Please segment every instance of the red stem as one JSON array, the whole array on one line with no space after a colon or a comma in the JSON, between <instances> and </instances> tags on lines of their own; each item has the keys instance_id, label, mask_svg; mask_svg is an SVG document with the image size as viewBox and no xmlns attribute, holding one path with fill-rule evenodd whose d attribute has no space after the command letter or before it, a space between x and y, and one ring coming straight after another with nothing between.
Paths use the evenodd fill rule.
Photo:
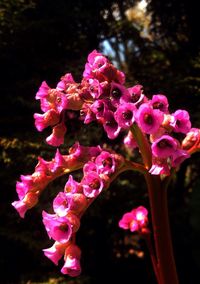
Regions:
<instances>
[{"instance_id":1,"label":"red stem","mask_svg":"<svg viewBox=\"0 0 200 284\"><path fill-rule=\"evenodd\" d=\"M179 284L178 280L174 258L172 245L171 238L170 228L168 214L167 197L167 193L166 189L162 188L161 185L160 177L151 175L147 173L145 176L148 187L150 203L154 236L156 254L157 258L157 265L159 273L159 277L158 282L160 284Z\"/></svg>"},{"instance_id":2,"label":"red stem","mask_svg":"<svg viewBox=\"0 0 200 284\"><path fill-rule=\"evenodd\" d=\"M147 171L144 175L147 183L148 189L152 221L154 237L155 249L155 253L153 259L153 264L158 283L161 284L179 284L178 280L174 258L172 245L168 213L167 194L167 188L169 181L162 185L161 186L161 181L160 176L155 176L148 173ZM146 169L150 169L152 162L152 156L151 149L146 136L142 132L139 127L135 124L131 129L132 132L138 144L144 164ZM155 267L155 263L154 258L157 264Z\"/></svg>"},{"instance_id":3,"label":"red stem","mask_svg":"<svg viewBox=\"0 0 200 284\"><path fill-rule=\"evenodd\" d=\"M152 241L151 239L150 232L146 233L143 234L142 232L142 237L143 237L146 243L147 247L148 248L152 263L154 272L157 280L159 284L160 282L161 284L160 277L158 269L157 260L156 258L154 249L152 245Z\"/></svg>"}]
</instances>

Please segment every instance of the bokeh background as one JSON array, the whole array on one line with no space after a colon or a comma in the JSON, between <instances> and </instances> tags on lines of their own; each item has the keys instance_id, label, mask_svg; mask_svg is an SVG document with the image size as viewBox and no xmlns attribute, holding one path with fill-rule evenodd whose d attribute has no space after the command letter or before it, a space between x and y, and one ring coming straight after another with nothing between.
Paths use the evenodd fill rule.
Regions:
<instances>
[{"instance_id":1,"label":"bokeh background","mask_svg":"<svg viewBox=\"0 0 200 284\"><path fill-rule=\"evenodd\" d=\"M20 174L32 174L39 154L48 160L54 156L55 150L44 143L44 139L49 131L39 134L34 127L33 112L40 112L38 103L33 99L43 79L53 88L60 77L68 72L72 72L76 80L80 81L88 53L96 49L106 54L115 65L126 73L127 85L142 84L147 95L162 93L168 96L172 112L178 109L186 109L190 112L193 125L200 128L200 57L199 12L196 1L181 0L117 1L103 0L99 1L87 0L0 0L0 62L1 70L0 81L0 177L1 181L0 200L0 284L51 283L80 283L84 284L93 283L156 283L147 250L143 241L137 235L133 235L118 229L118 221L124 212L142 204L148 206L148 200L143 179L139 174L124 174L93 204L83 218L81 227L76 240L83 250L82 257L83 274L75 280L59 273L60 267L55 267L43 254L41 250L51 245L41 221L41 209L50 210L52 199L65 183L67 176L52 183L43 194L39 205L28 212L26 218L22 220L10 204L16 199L15 184ZM197 153L184 163L170 186L169 201L171 225L177 268L181 284L197 283L194 279L199 279L200 259L200 155ZM108 145L109 143L100 127L94 123L86 127L78 120L67 121L68 132L65 145L60 148L64 154L77 138L83 145ZM119 138L111 142L110 146L119 151L123 151ZM81 173L77 172L75 176L79 178Z\"/></svg>"}]
</instances>

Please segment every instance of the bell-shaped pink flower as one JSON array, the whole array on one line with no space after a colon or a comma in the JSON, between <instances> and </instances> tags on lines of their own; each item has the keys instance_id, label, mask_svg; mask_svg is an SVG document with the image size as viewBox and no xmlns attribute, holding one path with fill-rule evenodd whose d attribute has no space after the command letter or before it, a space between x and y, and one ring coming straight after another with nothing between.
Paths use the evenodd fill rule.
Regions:
<instances>
[{"instance_id":1,"label":"bell-shaped pink flower","mask_svg":"<svg viewBox=\"0 0 200 284\"><path fill-rule=\"evenodd\" d=\"M141 228L147 225L148 221L147 217L148 213L148 211L145 207L141 206L137 207L137 208L132 210L131 212L133 215L136 222L137 220L137 222L140 227Z\"/></svg>"},{"instance_id":2,"label":"bell-shaped pink flower","mask_svg":"<svg viewBox=\"0 0 200 284\"><path fill-rule=\"evenodd\" d=\"M67 130L65 125L64 122L62 122L53 127L53 130L51 135L46 138L46 142L50 145L55 146L59 146L64 143L64 136L66 132L66 130Z\"/></svg>"},{"instance_id":3,"label":"bell-shaped pink flower","mask_svg":"<svg viewBox=\"0 0 200 284\"><path fill-rule=\"evenodd\" d=\"M134 220L133 215L131 212L127 212L129 213L125 213L122 218L119 222L119 227L126 230L129 229L132 231L136 231L140 228L139 227L136 221Z\"/></svg>"},{"instance_id":4,"label":"bell-shaped pink flower","mask_svg":"<svg viewBox=\"0 0 200 284\"><path fill-rule=\"evenodd\" d=\"M38 194L33 192L29 192L25 194L24 198L18 201L14 201L12 204L12 205L18 212L21 218L24 218L24 216L27 210L33 207L37 204L38 200Z\"/></svg>"},{"instance_id":5,"label":"bell-shaped pink flower","mask_svg":"<svg viewBox=\"0 0 200 284\"><path fill-rule=\"evenodd\" d=\"M57 89L60 91L65 91L67 87L68 84L72 84L75 83L75 82L71 73L66 73L65 75L61 77L61 81L57 84L56 90Z\"/></svg>"},{"instance_id":6,"label":"bell-shaped pink flower","mask_svg":"<svg viewBox=\"0 0 200 284\"><path fill-rule=\"evenodd\" d=\"M196 146L197 147L200 141L200 129L196 128L191 128L189 132L186 135L186 136L182 142L182 148L185 150L190 150L192 148Z\"/></svg>"},{"instance_id":7,"label":"bell-shaped pink flower","mask_svg":"<svg viewBox=\"0 0 200 284\"><path fill-rule=\"evenodd\" d=\"M174 155L175 151L177 151L178 147L178 142L172 137L168 135L163 135L163 136L153 142L151 148L152 148L152 152L155 157L163 158L167 158L173 155Z\"/></svg>"},{"instance_id":8,"label":"bell-shaped pink flower","mask_svg":"<svg viewBox=\"0 0 200 284\"><path fill-rule=\"evenodd\" d=\"M104 186L104 183L101 177L95 172L88 172L83 178L81 182L81 183L83 187L83 193L84 193L86 197L93 198L99 195L101 192Z\"/></svg>"},{"instance_id":9,"label":"bell-shaped pink flower","mask_svg":"<svg viewBox=\"0 0 200 284\"><path fill-rule=\"evenodd\" d=\"M124 96L128 95L128 91L123 85L113 82L111 83L110 98L111 102L114 107L117 107L119 105L121 97Z\"/></svg>"},{"instance_id":10,"label":"bell-shaped pink flower","mask_svg":"<svg viewBox=\"0 0 200 284\"><path fill-rule=\"evenodd\" d=\"M154 109L147 103L143 103L139 108L136 114L136 119L139 126L144 133L151 134L155 133L158 130L162 123L164 118L164 113L156 109Z\"/></svg>"},{"instance_id":11,"label":"bell-shaped pink flower","mask_svg":"<svg viewBox=\"0 0 200 284\"><path fill-rule=\"evenodd\" d=\"M100 82L96 79L89 79L89 86L90 84L89 91L90 95L91 93L92 98L97 99L101 96L103 91L103 87Z\"/></svg>"},{"instance_id":12,"label":"bell-shaped pink flower","mask_svg":"<svg viewBox=\"0 0 200 284\"><path fill-rule=\"evenodd\" d=\"M109 139L115 139L118 135L121 129L116 121L114 117L114 115L112 111L106 111L104 114L104 121L103 125L104 129L106 132Z\"/></svg>"},{"instance_id":13,"label":"bell-shaped pink flower","mask_svg":"<svg viewBox=\"0 0 200 284\"><path fill-rule=\"evenodd\" d=\"M34 116L35 121L35 125L38 131L42 131L44 129L49 126L53 126L57 124L58 123L60 119L60 115L59 114L56 110L52 109L50 111L49 109L46 113L42 114L35 113Z\"/></svg>"},{"instance_id":14,"label":"bell-shaped pink flower","mask_svg":"<svg viewBox=\"0 0 200 284\"><path fill-rule=\"evenodd\" d=\"M115 119L120 127L124 128L124 129L128 128L134 123L135 119L136 108L134 104L130 103L125 103L121 105L119 105L119 106L114 114Z\"/></svg>"},{"instance_id":15,"label":"bell-shaped pink flower","mask_svg":"<svg viewBox=\"0 0 200 284\"><path fill-rule=\"evenodd\" d=\"M97 172L98 168L96 163L91 161L88 161L83 167L83 172L85 176L88 172Z\"/></svg>"},{"instance_id":16,"label":"bell-shaped pink flower","mask_svg":"<svg viewBox=\"0 0 200 284\"><path fill-rule=\"evenodd\" d=\"M43 212L43 222L45 226L47 232L50 238L52 238L56 241L61 242L59 243L64 243L68 242L71 237L72 233L72 230L71 225L69 221L66 217L60 217L55 214L49 214L44 211Z\"/></svg>"},{"instance_id":17,"label":"bell-shaped pink flower","mask_svg":"<svg viewBox=\"0 0 200 284\"><path fill-rule=\"evenodd\" d=\"M95 115L97 119L99 119L103 118L104 114L109 108L108 101L104 99L100 99L102 100L95 100L95 102L90 106L92 107L90 107L92 111Z\"/></svg>"},{"instance_id":18,"label":"bell-shaped pink flower","mask_svg":"<svg viewBox=\"0 0 200 284\"><path fill-rule=\"evenodd\" d=\"M80 213L85 207L87 205L87 201L85 195L80 193L70 193L59 192L53 202L53 207L54 211L58 216L62 217L66 216L69 212L69 211L73 211L76 214Z\"/></svg>"},{"instance_id":19,"label":"bell-shaped pink flower","mask_svg":"<svg viewBox=\"0 0 200 284\"><path fill-rule=\"evenodd\" d=\"M62 217L66 216L66 215L69 210L69 204L66 193L62 192L59 192L55 198L54 197L53 203L53 207L54 211L58 216Z\"/></svg>"},{"instance_id":20,"label":"bell-shaped pink flower","mask_svg":"<svg viewBox=\"0 0 200 284\"><path fill-rule=\"evenodd\" d=\"M171 115L175 118L174 129L174 131L177 132L185 133L186 134L191 128L191 124L189 114L187 111L183 110L177 110L176 112Z\"/></svg>"},{"instance_id":21,"label":"bell-shaped pink flower","mask_svg":"<svg viewBox=\"0 0 200 284\"><path fill-rule=\"evenodd\" d=\"M126 147L131 150L132 150L138 147L138 145L134 137L133 136L132 132L130 130L127 135L125 137L123 141L125 146Z\"/></svg>"},{"instance_id":22,"label":"bell-shaped pink flower","mask_svg":"<svg viewBox=\"0 0 200 284\"><path fill-rule=\"evenodd\" d=\"M143 86L141 85L135 85L135 86L128 88L128 93L124 93L121 98L120 101L120 103L132 103L136 106L137 106L143 102L145 102L144 100L145 98L144 93L143 95L142 90Z\"/></svg>"},{"instance_id":23,"label":"bell-shaped pink flower","mask_svg":"<svg viewBox=\"0 0 200 284\"><path fill-rule=\"evenodd\" d=\"M69 244L62 244L58 242L55 242L52 247L45 249L43 249L44 255L48 258L56 265L58 265L58 261L61 259L64 254L66 247Z\"/></svg>"},{"instance_id":24,"label":"bell-shaped pink flower","mask_svg":"<svg viewBox=\"0 0 200 284\"><path fill-rule=\"evenodd\" d=\"M157 109L163 112L164 113L168 113L168 108L169 104L166 96L162 95L163 94L159 94L157 95L153 95L152 99L151 99L150 103L153 108L153 109Z\"/></svg>"},{"instance_id":25,"label":"bell-shaped pink flower","mask_svg":"<svg viewBox=\"0 0 200 284\"><path fill-rule=\"evenodd\" d=\"M172 158L172 165L173 167L177 167L180 166L181 163L186 159L190 157L190 156L186 150L179 149L173 153Z\"/></svg>"},{"instance_id":26,"label":"bell-shaped pink flower","mask_svg":"<svg viewBox=\"0 0 200 284\"><path fill-rule=\"evenodd\" d=\"M81 188L80 184L76 181L74 180L72 175L69 175L68 181L66 183L64 189L65 192L69 192L73 194L75 193L79 193L81 189Z\"/></svg>"},{"instance_id":27,"label":"bell-shaped pink flower","mask_svg":"<svg viewBox=\"0 0 200 284\"><path fill-rule=\"evenodd\" d=\"M140 207L134 209L130 212L125 213L122 217L122 218L119 222L119 227L126 230L129 229L130 229L131 232L140 231L147 226L148 222L148 216L147 218L148 213L147 209L145 207L141 206L138 206Z\"/></svg>"},{"instance_id":28,"label":"bell-shaped pink flower","mask_svg":"<svg viewBox=\"0 0 200 284\"><path fill-rule=\"evenodd\" d=\"M80 259L81 255L81 251L77 245L71 244L66 249L64 258L65 260L64 266L62 267L61 271L63 274L67 274L72 277L74 277L79 276L81 272Z\"/></svg>"},{"instance_id":29,"label":"bell-shaped pink flower","mask_svg":"<svg viewBox=\"0 0 200 284\"><path fill-rule=\"evenodd\" d=\"M88 124L95 120L96 119L95 115L92 110L91 107L91 105L86 103L84 103L80 112L80 117L84 122L84 124Z\"/></svg>"},{"instance_id":30,"label":"bell-shaped pink flower","mask_svg":"<svg viewBox=\"0 0 200 284\"><path fill-rule=\"evenodd\" d=\"M16 201L12 202L12 206L16 209L19 214L21 218L24 218L26 211L29 209L26 204L23 200L18 200L20 201Z\"/></svg>"},{"instance_id":31,"label":"bell-shaped pink flower","mask_svg":"<svg viewBox=\"0 0 200 284\"><path fill-rule=\"evenodd\" d=\"M48 92L50 89L50 88L45 81L43 81L37 93L36 92L36 97L34 98L38 99L42 99L47 97L48 96Z\"/></svg>"},{"instance_id":32,"label":"bell-shaped pink flower","mask_svg":"<svg viewBox=\"0 0 200 284\"><path fill-rule=\"evenodd\" d=\"M170 171L168 163L166 159L162 159L158 157L154 157L153 155L152 164L152 165L149 171L152 175L162 175L160 174L166 175L170 175Z\"/></svg>"},{"instance_id":33,"label":"bell-shaped pink flower","mask_svg":"<svg viewBox=\"0 0 200 284\"><path fill-rule=\"evenodd\" d=\"M97 172L100 174L104 174L109 175L115 172L116 166L116 164L115 159L113 155L106 151L102 151L100 155L97 156L95 160L95 164L97 168Z\"/></svg>"}]
</instances>

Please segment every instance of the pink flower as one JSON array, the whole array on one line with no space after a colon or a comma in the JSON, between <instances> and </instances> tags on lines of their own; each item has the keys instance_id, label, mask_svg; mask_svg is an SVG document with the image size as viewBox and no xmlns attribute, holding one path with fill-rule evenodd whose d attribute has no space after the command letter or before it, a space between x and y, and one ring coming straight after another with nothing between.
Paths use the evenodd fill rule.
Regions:
<instances>
[{"instance_id":1,"label":"pink flower","mask_svg":"<svg viewBox=\"0 0 200 284\"><path fill-rule=\"evenodd\" d=\"M164 114L160 111L156 109L155 110L147 103L143 103L139 108L136 114L136 119L139 126L144 133L151 134L155 133L158 130L162 123L164 118Z\"/></svg>"},{"instance_id":2,"label":"pink flower","mask_svg":"<svg viewBox=\"0 0 200 284\"><path fill-rule=\"evenodd\" d=\"M121 129L118 125L115 119L114 120L114 115L112 111L106 111L104 114L104 121L103 125L104 129L106 132L109 139L115 139L118 135Z\"/></svg>"},{"instance_id":3,"label":"pink flower","mask_svg":"<svg viewBox=\"0 0 200 284\"><path fill-rule=\"evenodd\" d=\"M172 166L175 167L180 166L181 163L186 159L190 157L190 156L186 150L178 149L177 152L176 150L172 156Z\"/></svg>"},{"instance_id":4,"label":"pink flower","mask_svg":"<svg viewBox=\"0 0 200 284\"><path fill-rule=\"evenodd\" d=\"M83 73L83 77L86 78L90 79L91 78L95 78L95 75L99 76L99 73L103 72L104 68L107 66L108 62L107 58L105 57L100 53L99 53L95 50L88 55L88 63L86 63L84 72Z\"/></svg>"},{"instance_id":5,"label":"pink flower","mask_svg":"<svg viewBox=\"0 0 200 284\"><path fill-rule=\"evenodd\" d=\"M20 201L16 201L12 202L12 206L17 210L21 218L24 218L26 211L29 209L23 200L18 200Z\"/></svg>"},{"instance_id":6,"label":"pink flower","mask_svg":"<svg viewBox=\"0 0 200 284\"><path fill-rule=\"evenodd\" d=\"M53 207L54 211L58 216L62 217L66 216L66 215L69 210L69 203L67 198L67 194L63 192L59 192L57 196L54 198L53 203Z\"/></svg>"},{"instance_id":7,"label":"pink flower","mask_svg":"<svg viewBox=\"0 0 200 284\"><path fill-rule=\"evenodd\" d=\"M121 97L124 96L128 95L128 91L123 85L113 82L111 83L110 98L111 102L114 107L117 107L119 105Z\"/></svg>"},{"instance_id":8,"label":"pink flower","mask_svg":"<svg viewBox=\"0 0 200 284\"><path fill-rule=\"evenodd\" d=\"M64 265L61 270L62 273L64 274L68 274L69 276L74 277L79 276L81 272L80 259L81 255L81 251L78 246L72 244L66 248L65 255L64 257L65 261Z\"/></svg>"},{"instance_id":9,"label":"pink flower","mask_svg":"<svg viewBox=\"0 0 200 284\"><path fill-rule=\"evenodd\" d=\"M87 205L87 199L84 194L80 193L72 193L74 194L68 193L67 196L69 207L70 210L76 214L79 214Z\"/></svg>"},{"instance_id":10,"label":"pink flower","mask_svg":"<svg viewBox=\"0 0 200 284\"><path fill-rule=\"evenodd\" d=\"M137 223L134 219L134 217L132 213L130 211L129 213L125 213L122 218L119 222L119 227L126 230L129 229L133 232L133 231L137 231L139 228L139 227Z\"/></svg>"},{"instance_id":11,"label":"pink flower","mask_svg":"<svg viewBox=\"0 0 200 284\"><path fill-rule=\"evenodd\" d=\"M71 210L67 213L66 217L70 223L72 229L72 233L76 233L79 230L80 226L80 218L73 213L79 213L77 212L72 212Z\"/></svg>"},{"instance_id":12,"label":"pink flower","mask_svg":"<svg viewBox=\"0 0 200 284\"><path fill-rule=\"evenodd\" d=\"M84 175L88 173L89 172L97 172L98 168L97 169L97 164L95 162L89 161L83 166L83 171Z\"/></svg>"},{"instance_id":13,"label":"pink flower","mask_svg":"<svg viewBox=\"0 0 200 284\"><path fill-rule=\"evenodd\" d=\"M60 91L65 91L67 87L68 84L72 84L75 83L75 82L71 73L66 73L62 78L61 76L61 80L57 85L56 89L58 89Z\"/></svg>"},{"instance_id":14,"label":"pink flower","mask_svg":"<svg viewBox=\"0 0 200 284\"><path fill-rule=\"evenodd\" d=\"M81 182L81 183L83 187L83 192L87 198L93 198L99 195L101 192L104 186L104 182L103 181L100 177L96 172L88 172L83 178Z\"/></svg>"},{"instance_id":15,"label":"pink flower","mask_svg":"<svg viewBox=\"0 0 200 284\"><path fill-rule=\"evenodd\" d=\"M38 99L42 99L47 97L48 96L48 92L50 89L50 88L45 81L43 81L37 93L36 92L36 97L34 98Z\"/></svg>"},{"instance_id":16,"label":"pink flower","mask_svg":"<svg viewBox=\"0 0 200 284\"><path fill-rule=\"evenodd\" d=\"M55 146L59 146L64 143L64 136L66 132L66 130L67 130L65 125L64 122L62 122L53 127L53 130L51 135L46 138L46 142L50 145Z\"/></svg>"},{"instance_id":17,"label":"pink flower","mask_svg":"<svg viewBox=\"0 0 200 284\"><path fill-rule=\"evenodd\" d=\"M166 175L170 175L170 171L168 163L166 159L162 159L158 157L154 157L153 155L153 160L152 165L149 171L152 175L159 175L163 174Z\"/></svg>"},{"instance_id":18,"label":"pink flower","mask_svg":"<svg viewBox=\"0 0 200 284\"><path fill-rule=\"evenodd\" d=\"M157 94L159 95L153 95L152 100L150 102L151 106L152 104L153 109L157 109L163 112L164 113L168 113L168 106L169 106L168 102L167 97L161 94Z\"/></svg>"},{"instance_id":19,"label":"pink flower","mask_svg":"<svg viewBox=\"0 0 200 284\"><path fill-rule=\"evenodd\" d=\"M145 97L143 93L142 92L142 87L143 89L142 85L136 85L130 88L128 88L128 92L123 94L120 100L121 103L125 103L123 102L129 103L133 103L137 106L141 103L142 103Z\"/></svg>"},{"instance_id":20,"label":"pink flower","mask_svg":"<svg viewBox=\"0 0 200 284\"><path fill-rule=\"evenodd\" d=\"M137 222L140 227L141 228L147 225L148 221L147 217L148 213L147 209L145 207L141 206L140 206L137 208L132 210L131 213L133 214L134 218Z\"/></svg>"},{"instance_id":21,"label":"pink flower","mask_svg":"<svg viewBox=\"0 0 200 284\"><path fill-rule=\"evenodd\" d=\"M122 218L119 222L119 227L126 230L128 229L132 232L136 231L140 231L147 226L148 221L148 217L147 219L148 212L146 208L142 206L137 207L139 208L134 209L130 212L125 213L122 217Z\"/></svg>"},{"instance_id":22,"label":"pink flower","mask_svg":"<svg viewBox=\"0 0 200 284\"><path fill-rule=\"evenodd\" d=\"M177 132L185 133L186 134L191 128L191 124L189 114L187 111L183 110L177 110L176 112L171 115L175 118L175 122L173 126L174 126L174 131Z\"/></svg>"},{"instance_id":23,"label":"pink flower","mask_svg":"<svg viewBox=\"0 0 200 284\"><path fill-rule=\"evenodd\" d=\"M35 121L35 125L38 131L42 131L45 128L49 126L53 126L57 124L59 122L60 118L60 116L58 112L53 109L49 110L46 113L42 114L35 113L34 116Z\"/></svg>"},{"instance_id":24,"label":"pink flower","mask_svg":"<svg viewBox=\"0 0 200 284\"><path fill-rule=\"evenodd\" d=\"M81 109L83 104L83 99L82 101L81 95L78 91L78 89L76 93L74 89L74 88L71 90L67 89L67 95L68 96L64 97L63 103L61 105L62 109L75 110L79 110Z\"/></svg>"},{"instance_id":25,"label":"pink flower","mask_svg":"<svg viewBox=\"0 0 200 284\"><path fill-rule=\"evenodd\" d=\"M81 118L82 119L83 119L85 124L88 124L95 120L96 118L94 114L91 109L91 105L86 103L84 103L80 112Z\"/></svg>"},{"instance_id":26,"label":"pink flower","mask_svg":"<svg viewBox=\"0 0 200 284\"><path fill-rule=\"evenodd\" d=\"M152 152L155 157L163 158L167 158L173 155L174 155L175 151L177 151L178 147L178 145L177 140L176 140L172 137L168 135L163 135L162 137L158 139L153 142L151 148L152 148Z\"/></svg>"},{"instance_id":27,"label":"pink flower","mask_svg":"<svg viewBox=\"0 0 200 284\"><path fill-rule=\"evenodd\" d=\"M48 258L56 265L58 265L58 262L62 257L64 255L65 249L67 245L68 244L62 244L58 242L55 242L52 247L45 249L43 249L44 255Z\"/></svg>"},{"instance_id":28,"label":"pink flower","mask_svg":"<svg viewBox=\"0 0 200 284\"><path fill-rule=\"evenodd\" d=\"M95 157L100 154L101 150L101 147L99 146L93 147L83 146L78 143L80 142L76 142L69 150L69 152L71 159L76 159L76 161L81 161L81 163L84 159L84 163L85 162L92 159L92 157Z\"/></svg>"},{"instance_id":29,"label":"pink flower","mask_svg":"<svg viewBox=\"0 0 200 284\"><path fill-rule=\"evenodd\" d=\"M189 132L186 135L186 136L182 142L182 146L184 150L189 150L193 147L198 146L200 139L200 129L196 128L191 128Z\"/></svg>"},{"instance_id":30,"label":"pink flower","mask_svg":"<svg viewBox=\"0 0 200 284\"><path fill-rule=\"evenodd\" d=\"M99 119L103 118L105 112L109 109L108 105L108 101L107 101L103 99L101 100L95 100L95 102L90 106L92 107L90 107L92 111L96 116L97 119Z\"/></svg>"},{"instance_id":31,"label":"pink flower","mask_svg":"<svg viewBox=\"0 0 200 284\"><path fill-rule=\"evenodd\" d=\"M29 192L25 194L24 198L18 201L14 201L12 204L12 205L18 212L21 218L24 218L25 214L27 210L33 207L37 204L38 200L38 194L33 192Z\"/></svg>"},{"instance_id":32,"label":"pink flower","mask_svg":"<svg viewBox=\"0 0 200 284\"><path fill-rule=\"evenodd\" d=\"M133 136L132 132L130 130L127 135L125 137L123 142L124 142L125 147L126 147L131 150L132 150L138 147L137 143L134 137Z\"/></svg>"},{"instance_id":33,"label":"pink flower","mask_svg":"<svg viewBox=\"0 0 200 284\"><path fill-rule=\"evenodd\" d=\"M87 204L86 196L80 193L69 193L59 192L53 202L53 207L54 211L58 216L62 217L66 216L70 211L76 212L74 213L77 214L81 212Z\"/></svg>"},{"instance_id":34,"label":"pink flower","mask_svg":"<svg viewBox=\"0 0 200 284\"><path fill-rule=\"evenodd\" d=\"M109 175L115 172L116 166L116 164L115 159L113 155L106 151L102 151L100 155L99 154L95 160L95 164L97 168L97 172L100 174L104 174Z\"/></svg>"},{"instance_id":35,"label":"pink flower","mask_svg":"<svg viewBox=\"0 0 200 284\"><path fill-rule=\"evenodd\" d=\"M72 194L77 193L80 191L80 184L74 180L72 175L69 175L68 181L66 183L64 189L64 191L74 193Z\"/></svg>"},{"instance_id":36,"label":"pink flower","mask_svg":"<svg viewBox=\"0 0 200 284\"><path fill-rule=\"evenodd\" d=\"M134 114L135 116L136 109L135 105L131 103L125 103L121 105L119 105L119 106L114 114L115 119L120 127L125 128L125 129L128 128L134 123L135 119Z\"/></svg>"},{"instance_id":37,"label":"pink flower","mask_svg":"<svg viewBox=\"0 0 200 284\"><path fill-rule=\"evenodd\" d=\"M92 98L97 99L101 96L103 91L103 87L100 82L96 79L89 79L89 86L90 84L89 91L90 95L91 93Z\"/></svg>"},{"instance_id":38,"label":"pink flower","mask_svg":"<svg viewBox=\"0 0 200 284\"><path fill-rule=\"evenodd\" d=\"M31 185L26 183L27 182L17 182L16 185L16 190L18 194L18 196L20 200L24 198L25 194L30 190L31 186L33 186L33 182ZM31 177L31 182L32 180L32 175Z\"/></svg>"},{"instance_id":39,"label":"pink flower","mask_svg":"<svg viewBox=\"0 0 200 284\"><path fill-rule=\"evenodd\" d=\"M42 216L43 214L43 222L45 226L47 232L50 238L52 238L57 241L61 243L65 243L68 242L71 237L72 233L72 230L71 225L69 221L66 217L60 217L55 214L49 214L44 211L43 210Z\"/></svg>"}]
</instances>

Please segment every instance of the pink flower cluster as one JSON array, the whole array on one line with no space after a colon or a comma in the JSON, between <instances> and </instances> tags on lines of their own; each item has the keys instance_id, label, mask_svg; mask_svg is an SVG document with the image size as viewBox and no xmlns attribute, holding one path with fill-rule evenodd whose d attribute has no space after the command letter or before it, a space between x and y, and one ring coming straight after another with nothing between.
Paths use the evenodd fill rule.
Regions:
<instances>
[{"instance_id":1,"label":"pink flower cluster","mask_svg":"<svg viewBox=\"0 0 200 284\"><path fill-rule=\"evenodd\" d=\"M43 211L43 222L49 237L55 241L54 245L50 248L44 250L45 255L56 264L57 264L64 254L65 263L61 271L64 274L68 274L71 276L75 276L79 275L81 271L80 262L80 250L75 243L75 235L80 226L80 220L84 212L95 198L100 194L102 190L108 188L110 177L115 173L116 169L121 167L123 163L122 159L119 155L113 154L107 151L102 151L99 155L86 163L83 168L83 179L79 182L75 181L71 175L70 175L63 192L59 192L53 202L53 206L54 214L49 214ZM72 257L69 256L69 247L72 248Z\"/></svg>"},{"instance_id":2,"label":"pink flower cluster","mask_svg":"<svg viewBox=\"0 0 200 284\"><path fill-rule=\"evenodd\" d=\"M147 218L148 213L147 209L145 207L141 206L139 206L131 211L124 214L119 222L119 227L123 229L128 230L128 229L132 232L136 232L136 231L140 232L147 227L148 221L148 216Z\"/></svg>"},{"instance_id":3,"label":"pink flower cluster","mask_svg":"<svg viewBox=\"0 0 200 284\"><path fill-rule=\"evenodd\" d=\"M12 203L22 218L26 211L34 206L37 202L39 196L49 182L62 175L71 171L83 168L83 176L80 182L75 181L71 175L70 175L62 193L60 191L53 201L53 215L43 211L43 220L48 236L55 241L52 247L44 250L44 254L57 265L59 260L64 256L64 265L61 270L62 274L67 274L71 276L76 276L80 274L81 270L80 261L81 251L75 243L75 235L80 226L80 219L87 208L100 193L104 189L108 188L112 175L123 166L124 160L121 156L114 153L102 150L100 147L84 147L76 143L69 151L69 155L61 155L58 150L54 158L50 161L46 161L40 158L33 175L21 176L21 181L17 183L17 192L20 200Z\"/></svg>"},{"instance_id":4,"label":"pink flower cluster","mask_svg":"<svg viewBox=\"0 0 200 284\"><path fill-rule=\"evenodd\" d=\"M27 210L33 207L37 204L39 196L48 184L50 182L60 176L75 170L83 167L86 162L101 153L101 147L89 147L81 146L78 142L74 146L69 149L69 155L61 155L58 149L55 156L51 161L46 161L40 157L38 159L38 164L36 165L34 173L31 175L21 175L21 181L18 181L16 185L16 189L19 199L18 201L14 201L12 204L18 212L21 217L23 218Z\"/></svg>"},{"instance_id":5,"label":"pink flower cluster","mask_svg":"<svg viewBox=\"0 0 200 284\"><path fill-rule=\"evenodd\" d=\"M109 139L115 139L120 133L124 134L124 145L131 151L139 147L142 154L141 139L147 143L146 152L150 153L150 163L143 165L127 161L121 156L111 151L105 150L100 147L89 147L81 146L78 142L70 148L68 155L62 155L58 149L52 161L46 161L40 157L32 175L22 175L21 180L17 182L16 188L19 199L12 204L18 212L20 216L24 217L26 211L36 205L40 195L49 182L60 176L79 169L83 169L82 179L78 182L70 175L63 191L58 193L53 202L53 214L43 211L43 221L49 238L54 240L53 246L44 250L44 254L57 265L60 259L64 256L64 265L60 271L71 276L76 276L80 274L81 270L80 262L81 252L75 241L76 234L79 229L81 218L85 211L101 192L109 187L110 182L121 172L128 169L136 169L154 175L169 175L172 168L176 168L197 149L200 149L200 130L196 128L191 128L190 116L186 110L177 110L173 113L169 113L167 97L161 94L153 95L150 100L144 93L141 85L137 85L127 88L125 86L125 75L114 67L105 56L95 50L89 54L81 83L76 83L70 73L65 74L58 83L55 89L51 89L46 82L42 83L36 95L36 99L40 100L42 114L34 113L36 128L40 131L48 127L52 127L52 133L46 138L46 142L53 146L59 146L64 143L64 137L67 130L66 125L66 119L68 111L80 111L80 117L86 125L95 120L102 125ZM148 225L148 211L141 206L123 215L119 223L120 228L142 232Z\"/></svg>"},{"instance_id":6,"label":"pink flower cluster","mask_svg":"<svg viewBox=\"0 0 200 284\"><path fill-rule=\"evenodd\" d=\"M161 94L155 95L150 99L145 96L141 85L125 88L125 75L114 67L105 56L95 50L89 54L81 83L76 83L73 79L72 75L68 73L61 78L55 89L51 89L44 81L36 95L36 99L39 99L41 103L41 108L44 114L35 114L35 124L38 130L40 131L49 126L53 127L52 134L45 140L50 144L54 146L58 146L64 142L64 135L66 131L65 121L66 115L64 115L65 111L70 110L80 110L80 117L86 125L92 121L97 120L103 127L107 134L108 138L114 139L118 136L120 132L127 133L124 142L125 146L131 149L137 148L137 144L130 130L136 123L144 134L149 136L152 152L152 166L149 170L151 174L157 175L162 174L169 175L172 167L178 167L185 159L189 157L189 152L181 144L181 140L174 137L173 134L180 133L187 135L191 128L191 124L188 112L185 110L178 110L171 114L169 113L167 97Z\"/></svg>"}]
</instances>

